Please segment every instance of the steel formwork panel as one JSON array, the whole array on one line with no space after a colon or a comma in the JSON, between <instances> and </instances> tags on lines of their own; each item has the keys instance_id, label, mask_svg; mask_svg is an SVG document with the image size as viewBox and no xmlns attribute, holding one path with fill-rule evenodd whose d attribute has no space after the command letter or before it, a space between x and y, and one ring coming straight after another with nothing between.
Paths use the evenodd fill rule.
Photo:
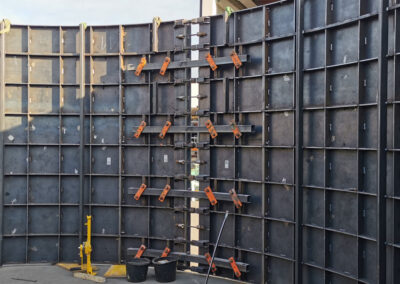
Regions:
<instances>
[{"instance_id":1,"label":"steel formwork panel","mask_svg":"<svg viewBox=\"0 0 400 284\"><path fill-rule=\"evenodd\" d=\"M226 192L233 187L239 193L250 195L251 204L244 204L242 208L236 210L232 201L218 203L210 212L210 217L204 216L201 220L210 227L209 238L204 232L204 239L210 238L211 248L215 242L224 211L228 210L233 214L228 218L227 225L233 232L222 237L216 255L225 258L233 257L238 261L247 262L253 268L241 279L253 282L275 281L285 269L289 283L292 276L287 271L293 271L294 248L289 243L294 244L293 180L294 166L293 162L294 130L293 108L294 104L294 69L295 65L294 16L294 3L286 2L279 5L267 6L236 13L230 16L226 26L221 16L211 17L210 25L200 24L200 30L211 34L209 39L210 49L215 56L228 53L233 49L240 53L247 53L252 59L236 71L234 67L218 69L210 73L209 69L200 69L200 76L210 77L209 82L200 84L200 94L209 94L209 99L200 100L200 110L208 110L209 116L199 118L202 125L206 119L211 119L214 124L226 124L233 119L239 124L253 124L256 132L244 135L237 141L232 134L220 134L214 140L205 134L200 134L200 141L206 141L210 143L209 149L200 149L200 159L209 160L210 164L200 164L200 174L209 176L209 181L200 182L200 190L209 184L214 192ZM219 269L217 274L232 277L234 273L228 269ZM292 21L285 25L277 19L286 17ZM209 201L202 201L201 206L206 206ZM200 42L205 42L206 38L201 38ZM278 203L284 200L284 205Z\"/></svg>"},{"instance_id":2,"label":"steel formwork panel","mask_svg":"<svg viewBox=\"0 0 400 284\"><path fill-rule=\"evenodd\" d=\"M176 176L189 175L190 163L178 164L178 160L189 161L188 148L175 149L175 142L188 143L189 134L168 134L164 140L159 139L157 134L144 134L137 140L133 138L133 130L143 119L150 125L163 125L166 120L172 120L174 125L189 126L190 102L189 69L185 68L167 72L165 77L147 71L138 77L126 71L127 64L137 63L141 56L137 53L146 53L150 62L162 62L167 55L176 60L186 60L189 52L182 50L189 41L174 38L179 33L191 34L187 26L175 26L174 22L163 22L160 26L160 49L163 53L153 54L150 48L152 26L148 24L107 27L89 27L85 29L74 27L56 27L12 26L10 33L2 37L4 44L4 103L4 184L4 189L3 263L74 261L80 256L74 252L84 237L83 224L83 213L93 215L93 231L94 261L109 262L123 262L126 258L125 248L143 243L156 249L162 249L167 245L176 251L186 251L189 240L188 228L180 229L174 224L187 224L189 214L183 211L177 212L176 207L187 207L188 197L167 198L165 203L160 203L155 197L145 196L138 202L132 201L133 196L127 194L128 188L146 182L148 186L163 188L168 182L173 189L189 189L188 180L174 181ZM174 85L177 79L184 79L189 81ZM163 220L165 225L159 228L157 220ZM85 151L81 152L83 140L85 144ZM82 97L82 86L87 96ZM149 37L148 44L141 39ZM140 218L148 221L141 225ZM85 161L79 163L83 153ZM146 217L140 216L142 211L146 212ZM175 244L177 238L181 243Z\"/></svg>"},{"instance_id":3,"label":"steel formwork panel","mask_svg":"<svg viewBox=\"0 0 400 284\"><path fill-rule=\"evenodd\" d=\"M377 41L379 26L377 1L334 1L325 5L313 5L315 1L305 1L304 20L304 76L303 95L304 110L303 209L309 211L303 217L303 244L308 244L303 250L303 280L311 283L325 281L376 282L377 251L377 233L375 229L377 210L377 174L376 170L377 158L378 117L377 115L378 81L368 74L374 70L378 63L379 42ZM309 19L311 14L326 15L314 23ZM322 250L326 251L321 256L317 253ZM325 273L319 269L325 269Z\"/></svg>"}]
</instances>

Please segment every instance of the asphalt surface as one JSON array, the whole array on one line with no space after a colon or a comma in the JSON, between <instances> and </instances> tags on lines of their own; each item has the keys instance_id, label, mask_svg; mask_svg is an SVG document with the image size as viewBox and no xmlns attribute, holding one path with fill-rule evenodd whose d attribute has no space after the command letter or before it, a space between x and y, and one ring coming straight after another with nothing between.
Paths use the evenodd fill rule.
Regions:
<instances>
[{"instance_id":1,"label":"asphalt surface","mask_svg":"<svg viewBox=\"0 0 400 284\"><path fill-rule=\"evenodd\" d=\"M68 271L54 265L14 265L12 266L4 266L0 267L0 284L81 284L96 283L91 281L74 278L72 272ZM182 272L178 271L176 281L170 283L177 283L188 284L192 283L199 284L203 284L205 280L205 276L188 272ZM225 284L240 283L238 282L220 278L210 277L208 284ZM154 270L150 266L147 277L147 281L142 283L160 283L155 280ZM114 284L125 283L130 283L123 279L112 279L108 278L105 282ZM106 272L110 265L95 265L99 268L98 275L101 276Z\"/></svg>"}]
</instances>

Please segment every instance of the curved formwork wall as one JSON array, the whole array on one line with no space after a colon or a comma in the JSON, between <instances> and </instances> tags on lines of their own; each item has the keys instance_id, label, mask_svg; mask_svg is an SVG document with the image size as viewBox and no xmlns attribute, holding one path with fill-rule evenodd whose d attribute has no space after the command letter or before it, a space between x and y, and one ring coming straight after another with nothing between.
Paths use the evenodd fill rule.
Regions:
<instances>
[{"instance_id":1,"label":"curved formwork wall","mask_svg":"<svg viewBox=\"0 0 400 284\"><path fill-rule=\"evenodd\" d=\"M0 178L2 235L0 256L2 264L73 261L78 260L78 245L85 237L84 216L93 215L93 257L96 262L124 263L142 245L148 247L144 255L155 256L167 246L180 261L180 267L206 273L206 253L212 253L225 212L230 212L216 252L216 274L256 283L398 283L400 279L400 155L400 112L398 108L400 92L400 2L395 0L328 0L288 0L234 13L196 19L135 25L56 27L11 25L10 31L0 35L2 124L0 155L3 165ZM163 202L158 199L168 184L171 188ZM197 113L190 111L193 98L199 101ZM232 256L241 274L235 275L230 262ZM191 180L199 180L199 192L191 189ZM191 94L192 83L199 84L199 95ZM199 175L192 176L190 167L199 164ZM199 126L192 125L191 117L199 117ZM191 150L198 148L198 157L192 160ZM192 208L191 197L199 200L198 206ZM191 246L199 247L198 256L191 252ZM198 237L191 235L191 228L199 231ZM199 58L195 60L191 53L196 50ZM163 66L167 68L165 74L159 74ZM210 124L218 135L209 132ZM138 200L133 197L144 189ZM194 213L200 218L195 226ZM191 267L191 262L198 262L199 266ZM233 130L241 132L235 138ZM214 59L206 60L208 53Z\"/></svg>"},{"instance_id":2,"label":"curved formwork wall","mask_svg":"<svg viewBox=\"0 0 400 284\"><path fill-rule=\"evenodd\" d=\"M93 215L93 261L116 263L125 259L126 248L139 246L143 241L150 247L168 246L177 251L186 251L188 229L176 227L175 223L187 223L187 198L168 198L163 204L155 198L142 198L136 202L128 189L145 184L149 187L164 187L167 183L174 189L189 188L187 179L177 179L179 175L188 177L190 163L176 163L180 160L189 161L187 142L191 136L183 132L169 134L161 140L156 133L145 133L135 139L133 127L146 120L148 128L171 121L175 127L190 125L190 81L188 68L170 69L162 76L156 72L143 72L138 76L128 69L136 65L144 55L150 64L162 62L167 55L174 61L189 60L190 26L172 22L162 22L158 28L160 34L158 52L152 52L151 24L117 26L75 27L11 26L10 32L2 35L4 73L3 78L4 122L3 143L3 244L2 263L49 262L79 260L77 249L80 240L84 239L83 224L86 215ZM176 39L181 34L185 35L185 39Z\"/></svg>"}]
</instances>

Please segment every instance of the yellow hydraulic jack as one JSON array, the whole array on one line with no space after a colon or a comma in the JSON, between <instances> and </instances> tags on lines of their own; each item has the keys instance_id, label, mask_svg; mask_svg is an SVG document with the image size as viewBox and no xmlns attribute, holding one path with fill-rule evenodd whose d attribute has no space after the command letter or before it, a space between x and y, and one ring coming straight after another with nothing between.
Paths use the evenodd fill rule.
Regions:
<instances>
[{"instance_id":1,"label":"yellow hydraulic jack","mask_svg":"<svg viewBox=\"0 0 400 284\"><path fill-rule=\"evenodd\" d=\"M81 271L85 272L86 270L86 273L79 272L75 273L74 272L74 277L82 279L89 280L100 283L102 283L106 281L104 277L96 276L94 275L98 274L92 270L94 270L91 263L91 254L92 250L91 241L91 224L92 216L87 216L87 221L85 224L87 227L87 238L86 242L82 242L84 243L79 246L80 257L81 259ZM84 265L84 253L86 256L86 265Z\"/></svg>"},{"instance_id":2,"label":"yellow hydraulic jack","mask_svg":"<svg viewBox=\"0 0 400 284\"><path fill-rule=\"evenodd\" d=\"M87 216L87 223L84 224L87 226L87 241L82 244L79 246L81 262L81 270L84 271L86 270L87 273L91 275L96 275L97 273L92 271L94 270L93 269L91 263L91 254L92 250L91 241L91 222L92 216ZM86 256L86 267L84 266L84 262L83 249Z\"/></svg>"},{"instance_id":3,"label":"yellow hydraulic jack","mask_svg":"<svg viewBox=\"0 0 400 284\"><path fill-rule=\"evenodd\" d=\"M86 243L89 244L85 246L85 242L79 246L80 256L81 262L80 264L76 263L57 263L57 267L58 266L69 271L73 271L86 272L91 275L96 275L92 272L97 270L97 267L91 265L90 256L91 250L92 252L91 241L91 216L87 216L88 221L86 222L89 222L84 224L88 226L88 239ZM84 255L84 248L85 250L85 254L87 254L87 257L89 265L87 269L86 268L86 264L84 264L83 253Z\"/></svg>"}]
</instances>

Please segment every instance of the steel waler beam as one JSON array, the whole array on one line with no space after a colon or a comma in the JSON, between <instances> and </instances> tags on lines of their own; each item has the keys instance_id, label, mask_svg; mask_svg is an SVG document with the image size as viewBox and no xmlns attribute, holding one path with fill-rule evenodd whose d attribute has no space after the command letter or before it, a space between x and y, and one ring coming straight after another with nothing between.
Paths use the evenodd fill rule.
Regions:
<instances>
[{"instance_id":1,"label":"steel waler beam","mask_svg":"<svg viewBox=\"0 0 400 284\"><path fill-rule=\"evenodd\" d=\"M196 67L204 67L209 66L209 63L204 59L205 60L179 61L171 61L169 65L168 66L168 70L171 69L189 68ZM222 65L233 64L232 60L230 56L226 57L217 57L213 58L216 65ZM147 71L160 70L163 64L163 62L160 62L156 63L148 63L144 66L142 70ZM238 55L239 58L242 63L246 62L250 62L250 56L245 54L243 55ZM129 71L134 71L136 70L136 66L131 64L128 64L127 69Z\"/></svg>"},{"instance_id":2,"label":"steel waler beam","mask_svg":"<svg viewBox=\"0 0 400 284\"><path fill-rule=\"evenodd\" d=\"M191 198L208 199L204 191L194 191L179 189L175 190L168 191L168 197L186 197ZM142 195L146 196L158 196L162 193L163 189L157 188L146 188ZM229 193L217 192L212 192L217 200L226 201L233 201ZM250 203L250 195L241 194L237 194L239 200L243 203ZM140 189L136 187L131 187L127 189L129 195L134 195Z\"/></svg>"},{"instance_id":3,"label":"steel waler beam","mask_svg":"<svg viewBox=\"0 0 400 284\"><path fill-rule=\"evenodd\" d=\"M207 133L209 132L207 128L206 127L196 126L171 126L168 131L168 133ZM141 133L160 133L163 128L163 126L146 126ZM233 133L232 131L232 127L229 125L217 125L216 124L215 129L218 133ZM254 126L252 125L237 125L241 133L253 133L254 131ZM139 127L140 126L135 126L137 127L133 127L133 132L136 132Z\"/></svg>"}]
</instances>

